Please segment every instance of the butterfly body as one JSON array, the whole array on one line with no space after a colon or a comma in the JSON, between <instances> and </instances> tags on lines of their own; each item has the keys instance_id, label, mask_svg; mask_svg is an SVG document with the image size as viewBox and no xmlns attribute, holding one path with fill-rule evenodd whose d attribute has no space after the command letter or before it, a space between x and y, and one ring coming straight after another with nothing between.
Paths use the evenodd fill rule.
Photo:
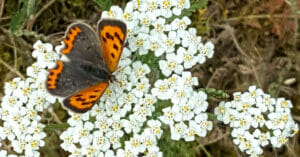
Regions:
<instances>
[{"instance_id":1,"label":"butterfly body","mask_svg":"<svg viewBox=\"0 0 300 157\"><path fill-rule=\"evenodd\" d=\"M57 61L57 66L54 68L49 70L49 74L46 83L46 87L51 94L63 97L67 97L63 100L64 106L75 112L83 113L91 109L93 105L97 102L107 88L112 77L112 73L116 70L122 51L126 35L126 24L119 20L105 19L98 22L98 30L96 34L89 25L82 23L75 23L70 25L66 32L65 39L64 38L65 47L60 52L69 58L69 62Z\"/></svg>"}]
</instances>

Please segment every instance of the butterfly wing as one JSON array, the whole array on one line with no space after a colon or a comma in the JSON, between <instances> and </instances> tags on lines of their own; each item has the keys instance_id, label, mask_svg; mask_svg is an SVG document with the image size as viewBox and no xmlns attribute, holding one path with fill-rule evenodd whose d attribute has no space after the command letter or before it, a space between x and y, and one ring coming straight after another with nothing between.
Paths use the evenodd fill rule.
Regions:
<instances>
[{"instance_id":1,"label":"butterfly wing","mask_svg":"<svg viewBox=\"0 0 300 157\"><path fill-rule=\"evenodd\" d=\"M98 22L98 32L101 45L101 49L103 54L103 58L109 71L112 73L113 72L117 69L118 63L123 49L127 31L126 24L123 22L118 20L110 19L104 19Z\"/></svg>"},{"instance_id":2,"label":"butterfly wing","mask_svg":"<svg viewBox=\"0 0 300 157\"><path fill-rule=\"evenodd\" d=\"M102 95L108 86L108 82L102 82L97 84L96 84L80 91L69 97L65 99L64 100L63 102L65 106L75 112L80 113L84 113L90 109L92 108L95 103Z\"/></svg>"},{"instance_id":3,"label":"butterfly wing","mask_svg":"<svg viewBox=\"0 0 300 157\"><path fill-rule=\"evenodd\" d=\"M96 34L90 26L86 24L82 23L74 23L69 26L66 32L65 37L63 41L65 44L65 48L61 50L61 53L65 54L70 60L74 60L79 59L91 62L95 64L100 65L105 67L105 63L104 63L100 45L99 40L99 39Z\"/></svg>"},{"instance_id":4,"label":"butterfly wing","mask_svg":"<svg viewBox=\"0 0 300 157\"><path fill-rule=\"evenodd\" d=\"M57 61L57 66L54 68L49 70L49 74L47 78L46 85L47 88L49 92L50 93L54 95L64 97L72 95L80 90L81 90L94 85L101 82L107 82L109 74L107 72L105 67L98 67L92 63L84 60L80 60L76 59L78 60L71 60L71 62L69 62Z\"/></svg>"}]
</instances>

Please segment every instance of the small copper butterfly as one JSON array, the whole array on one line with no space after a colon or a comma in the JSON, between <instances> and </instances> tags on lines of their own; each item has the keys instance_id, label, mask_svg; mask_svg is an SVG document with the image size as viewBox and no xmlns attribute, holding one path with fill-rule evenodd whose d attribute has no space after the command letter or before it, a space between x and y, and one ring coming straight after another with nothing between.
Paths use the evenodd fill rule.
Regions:
<instances>
[{"instance_id":1,"label":"small copper butterfly","mask_svg":"<svg viewBox=\"0 0 300 157\"><path fill-rule=\"evenodd\" d=\"M66 62L58 60L55 68L49 70L49 74L47 78L46 85L49 92L54 95L65 97L63 101L64 106L78 113L84 113L91 109L93 106L100 98L108 86L111 78L112 74L117 68L124 45L127 30L125 22L113 19L103 19L98 22L97 29L97 33L88 25L84 23L74 23L69 26L66 32L64 41L65 45L65 48L61 50L61 53L66 55L70 61Z\"/></svg>"}]
</instances>

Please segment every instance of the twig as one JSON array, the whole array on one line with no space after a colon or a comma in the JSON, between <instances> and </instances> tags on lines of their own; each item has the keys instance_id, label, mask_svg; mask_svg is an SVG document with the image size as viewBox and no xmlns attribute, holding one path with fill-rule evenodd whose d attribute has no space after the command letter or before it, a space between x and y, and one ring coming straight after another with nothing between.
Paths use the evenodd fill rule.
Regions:
<instances>
[{"instance_id":1,"label":"twig","mask_svg":"<svg viewBox=\"0 0 300 157\"><path fill-rule=\"evenodd\" d=\"M237 147L234 143L234 146L233 146L236 153L238 157L241 157L241 155L238 149L237 148Z\"/></svg>"},{"instance_id":2,"label":"twig","mask_svg":"<svg viewBox=\"0 0 300 157\"><path fill-rule=\"evenodd\" d=\"M27 23L27 28L26 26L27 30L32 30L33 25L38 17L40 16L40 14L53 4L56 0L52 0L50 1L45 5L44 6L42 9L37 12L34 16L29 19Z\"/></svg>"},{"instance_id":3,"label":"twig","mask_svg":"<svg viewBox=\"0 0 300 157\"><path fill-rule=\"evenodd\" d=\"M12 72L13 72L17 75L24 80L25 80L25 77L18 71L12 67L0 58L0 63L2 64Z\"/></svg>"},{"instance_id":4,"label":"twig","mask_svg":"<svg viewBox=\"0 0 300 157\"><path fill-rule=\"evenodd\" d=\"M278 157L278 155L276 151L276 148L273 147L274 156L277 157Z\"/></svg>"},{"instance_id":5,"label":"twig","mask_svg":"<svg viewBox=\"0 0 300 157\"><path fill-rule=\"evenodd\" d=\"M0 17L0 20L6 20L11 18L11 16L7 16L3 17Z\"/></svg>"},{"instance_id":6,"label":"twig","mask_svg":"<svg viewBox=\"0 0 300 157\"><path fill-rule=\"evenodd\" d=\"M258 19L273 18L288 18L292 19L296 17L293 15L288 16L286 15L274 15L264 14L262 15L252 15L239 17L235 17L224 19L225 22L235 21L239 20L248 19Z\"/></svg>"},{"instance_id":7,"label":"twig","mask_svg":"<svg viewBox=\"0 0 300 157\"><path fill-rule=\"evenodd\" d=\"M298 15L297 12L299 8L298 7L298 1L296 0L292 2L295 4L291 5L292 11L292 13L294 17L294 26L295 24L294 33L294 40L293 47L294 45L294 50L297 51L297 42L298 30L299 26L298 21L299 21L297 15Z\"/></svg>"},{"instance_id":8,"label":"twig","mask_svg":"<svg viewBox=\"0 0 300 157\"><path fill-rule=\"evenodd\" d=\"M300 116L298 116L294 115L293 117L295 120L300 122Z\"/></svg>"},{"instance_id":9,"label":"twig","mask_svg":"<svg viewBox=\"0 0 300 157\"><path fill-rule=\"evenodd\" d=\"M62 123L61 121L51 107L50 109L49 107L48 111L53 117L55 122L59 124L63 124Z\"/></svg>"},{"instance_id":10,"label":"twig","mask_svg":"<svg viewBox=\"0 0 300 157\"><path fill-rule=\"evenodd\" d=\"M218 141L228 136L229 134L230 136L230 132L227 132L221 136L219 136L219 137L205 143L200 145L200 146L197 147L201 147L200 148L204 146L209 145Z\"/></svg>"},{"instance_id":11,"label":"twig","mask_svg":"<svg viewBox=\"0 0 300 157\"><path fill-rule=\"evenodd\" d=\"M207 157L211 157L211 155L204 146L199 147L202 149L200 150L204 150L203 151L206 155Z\"/></svg>"},{"instance_id":12,"label":"twig","mask_svg":"<svg viewBox=\"0 0 300 157\"><path fill-rule=\"evenodd\" d=\"M3 12L5 1L6 0L2 0L1 2L0 0L0 22L1 24L1 20Z\"/></svg>"},{"instance_id":13,"label":"twig","mask_svg":"<svg viewBox=\"0 0 300 157\"><path fill-rule=\"evenodd\" d=\"M236 37L235 37L233 28L231 26L227 25L226 24L225 29L228 30L231 36L236 47L241 54L245 56L244 57L250 58L244 50L242 49L237 41Z\"/></svg>"},{"instance_id":14,"label":"twig","mask_svg":"<svg viewBox=\"0 0 300 157\"><path fill-rule=\"evenodd\" d=\"M287 147L288 151L291 155L292 157L296 157L296 155L294 149L293 149L289 146L290 145L286 143L285 146Z\"/></svg>"},{"instance_id":15,"label":"twig","mask_svg":"<svg viewBox=\"0 0 300 157\"><path fill-rule=\"evenodd\" d=\"M14 38L13 36L11 39L12 44L13 42L14 56L14 69L17 69L17 51Z\"/></svg>"},{"instance_id":16,"label":"twig","mask_svg":"<svg viewBox=\"0 0 300 157\"><path fill-rule=\"evenodd\" d=\"M251 57L247 55L247 54L240 46L234 34L234 32L232 28L228 25L226 25L226 26L230 32L228 33L230 33L236 48L237 48L238 51L245 57L250 59ZM258 84L259 87L262 88L263 88L260 80L258 76L255 68L251 60L250 61L251 68L254 73L254 75Z\"/></svg>"}]
</instances>

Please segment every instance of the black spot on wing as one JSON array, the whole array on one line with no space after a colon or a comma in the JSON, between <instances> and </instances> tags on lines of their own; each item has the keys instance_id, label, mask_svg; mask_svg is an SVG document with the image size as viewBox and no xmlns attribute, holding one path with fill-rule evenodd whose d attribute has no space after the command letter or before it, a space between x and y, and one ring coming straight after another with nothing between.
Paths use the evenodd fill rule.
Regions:
<instances>
[{"instance_id":1,"label":"black spot on wing","mask_svg":"<svg viewBox=\"0 0 300 157\"><path fill-rule=\"evenodd\" d=\"M115 57L114 53L111 53L111 55L114 59Z\"/></svg>"},{"instance_id":2,"label":"black spot on wing","mask_svg":"<svg viewBox=\"0 0 300 157\"><path fill-rule=\"evenodd\" d=\"M123 44L123 40L121 39L119 34L116 32L115 31L114 36L121 42L119 43Z\"/></svg>"},{"instance_id":3,"label":"black spot on wing","mask_svg":"<svg viewBox=\"0 0 300 157\"><path fill-rule=\"evenodd\" d=\"M96 96L94 95L90 95L89 98L96 98Z\"/></svg>"},{"instance_id":4,"label":"black spot on wing","mask_svg":"<svg viewBox=\"0 0 300 157\"><path fill-rule=\"evenodd\" d=\"M106 32L105 36L106 34L106 38L113 40L114 40L114 38L110 33Z\"/></svg>"},{"instance_id":5,"label":"black spot on wing","mask_svg":"<svg viewBox=\"0 0 300 157\"><path fill-rule=\"evenodd\" d=\"M103 36L102 35L102 39L106 44L107 41L105 37Z\"/></svg>"},{"instance_id":6,"label":"black spot on wing","mask_svg":"<svg viewBox=\"0 0 300 157\"><path fill-rule=\"evenodd\" d=\"M118 47L116 44L113 44L113 47L117 52L119 48Z\"/></svg>"}]
</instances>

